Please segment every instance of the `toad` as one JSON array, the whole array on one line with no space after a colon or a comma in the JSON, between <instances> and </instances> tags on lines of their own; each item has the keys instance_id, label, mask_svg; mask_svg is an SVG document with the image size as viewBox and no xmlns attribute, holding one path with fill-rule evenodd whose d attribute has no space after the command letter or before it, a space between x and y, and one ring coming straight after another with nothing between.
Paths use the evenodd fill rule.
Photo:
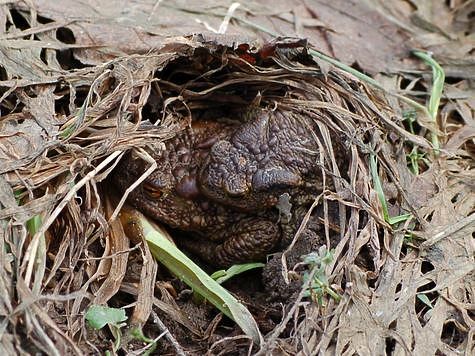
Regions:
<instances>
[{"instance_id":1,"label":"toad","mask_svg":"<svg viewBox=\"0 0 475 356\"><path fill-rule=\"evenodd\" d=\"M128 196L128 201L146 215L186 234L178 243L210 264L224 267L232 264L248 262L262 259L276 248L281 240L289 240L285 235L297 228L300 221L287 210L283 213L276 208L282 204L282 197L288 197L286 203L292 203L296 207L302 207L313 201L316 195L321 192L320 169L316 163L319 158L322 139L315 131L315 126L310 120L278 110L259 110L256 115L244 122L208 120L195 121L191 127L179 133L172 139L165 142L165 149L151 154L158 164L157 169ZM122 160L114 175L115 183L122 193L145 172L149 164L131 152Z\"/></svg>"}]
</instances>

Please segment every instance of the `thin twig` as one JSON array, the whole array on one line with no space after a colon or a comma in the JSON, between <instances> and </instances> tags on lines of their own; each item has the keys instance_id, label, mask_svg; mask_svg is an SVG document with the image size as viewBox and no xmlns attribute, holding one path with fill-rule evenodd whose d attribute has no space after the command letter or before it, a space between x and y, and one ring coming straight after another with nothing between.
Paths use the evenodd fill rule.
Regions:
<instances>
[{"instance_id":1,"label":"thin twig","mask_svg":"<svg viewBox=\"0 0 475 356\"><path fill-rule=\"evenodd\" d=\"M151 315L155 324L157 324L159 329L163 331L165 333L165 337L171 344L174 348L176 352L176 355L181 356L186 356L186 354L181 346L178 342L170 332L169 330L159 317L156 312L152 311Z\"/></svg>"},{"instance_id":2,"label":"thin twig","mask_svg":"<svg viewBox=\"0 0 475 356\"><path fill-rule=\"evenodd\" d=\"M127 188L109 220L109 222L114 221L119 213L127 198L129 194L149 176L157 168L157 164L155 160L143 149L139 148L137 154L146 161L151 164L149 168L131 185Z\"/></svg>"}]
</instances>

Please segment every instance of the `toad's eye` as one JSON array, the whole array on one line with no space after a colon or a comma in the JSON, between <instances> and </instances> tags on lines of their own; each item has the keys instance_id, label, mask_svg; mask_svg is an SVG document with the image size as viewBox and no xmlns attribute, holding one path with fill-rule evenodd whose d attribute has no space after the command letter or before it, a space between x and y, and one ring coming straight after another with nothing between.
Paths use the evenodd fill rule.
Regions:
<instances>
[{"instance_id":1,"label":"toad's eye","mask_svg":"<svg viewBox=\"0 0 475 356\"><path fill-rule=\"evenodd\" d=\"M147 195L152 198L157 199L161 198L162 194L162 191L160 190L155 186L149 183L144 183L143 188Z\"/></svg>"}]
</instances>

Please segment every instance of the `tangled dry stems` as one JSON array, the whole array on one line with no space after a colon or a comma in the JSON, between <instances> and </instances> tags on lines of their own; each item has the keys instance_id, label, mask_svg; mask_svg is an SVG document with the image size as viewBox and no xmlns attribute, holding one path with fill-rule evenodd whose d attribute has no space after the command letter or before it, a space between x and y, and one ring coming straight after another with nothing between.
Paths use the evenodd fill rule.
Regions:
<instances>
[{"instance_id":1,"label":"tangled dry stems","mask_svg":"<svg viewBox=\"0 0 475 356\"><path fill-rule=\"evenodd\" d=\"M258 65L249 62L238 48L182 38L172 41L157 53L119 58L103 65L54 75L42 81L4 82L0 146L0 180L2 232L2 265L0 282L5 293L0 297L3 320L2 345L7 352L29 350L16 335L27 335L37 348L52 354L80 353L84 343L93 349L107 347L88 333L82 314L89 304L112 302L120 290L138 296L130 319L137 324L146 324L153 305L196 335L203 333L191 324L161 288L162 301L154 297L156 263L145 246L140 246L142 269L132 277L126 268L134 251L117 222L108 222L113 206L107 207L108 191L102 183L126 150L157 146L201 115L238 112L242 106L279 107L312 120L317 124L322 138L318 162L325 182L333 182L334 191L326 191L322 201L325 206L331 199L339 202L339 242L327 272L331 282L344 297L339 304L329 297L322 306L298 298L284 320L267 338L261 352L269 352L278 347L294 352L303 348L311 353L332 351L338 354L355 352L383 354L390 345L396 353L431 354L473 350L473 320L474 280L473 271L474 195L466 179L474 179L465 139L449 145L424 173L416 177L407 168L405 147L414 144L426 149L431 147L427 141L404 130L401 108L390 106L382 94L341 72L333 70L325 75L305 54L304 49L277 54ZM398 226L391 226L385 221L369 170L368 157L373 154L378 158L380 176L391 202L391 214L412 213L413 217ZM348 172L340 172L336 163L332 137L335 132L345 138L343 144L348 151ZM43 224L33 235L27 227L27 220L40 215ZM281 334L290 319L294 320L289 338ZM420 301L421 293L429 297L431 308ZM330 230L326 228L326 240L330 240ZM454 154L465 157L455 162Z\"/></svg>"}]
</instances>

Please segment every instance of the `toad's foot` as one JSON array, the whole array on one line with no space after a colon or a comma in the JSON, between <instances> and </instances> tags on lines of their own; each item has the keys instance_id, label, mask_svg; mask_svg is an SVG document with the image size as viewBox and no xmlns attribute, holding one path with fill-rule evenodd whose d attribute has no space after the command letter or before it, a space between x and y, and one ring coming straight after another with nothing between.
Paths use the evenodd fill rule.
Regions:
<instances>
[{"instance_id":1,"label":"toad's foot","mask_svg":"<svg viewBox=\"0 0 475 356\"><path fill-rule=\"evenodd\" d=\"M280 240L281 233L277 225L273 222L267 220L257 219L246 219L234 225L224 233L216 232L216 234L223 234L222 238L223 242L219 243L212 242L199 237L195 238L181 239L179 242L185 249L195 254L211 265L223 267L228 267L235 264L258 261L262 260L277 247Z\"/></svg>"}]
</instances>

